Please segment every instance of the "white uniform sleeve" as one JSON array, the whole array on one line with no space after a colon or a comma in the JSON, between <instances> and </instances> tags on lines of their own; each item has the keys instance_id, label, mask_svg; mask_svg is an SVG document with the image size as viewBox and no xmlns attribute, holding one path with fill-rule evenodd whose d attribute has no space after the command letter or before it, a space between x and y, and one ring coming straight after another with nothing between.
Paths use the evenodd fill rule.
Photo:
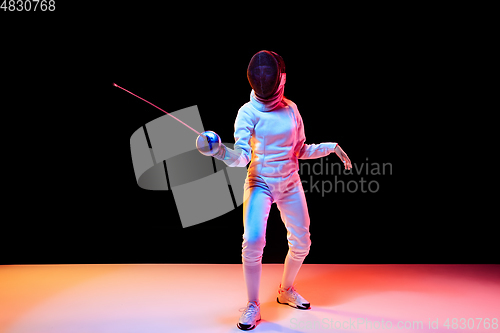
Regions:
<instances>
[{"instance_id":1,"label":"white uniform sleeve","mask_svg":"<svg viewBox=\"0 0 500 333\"><path fill-rule=\"evenodd\" d=\"M229 148L222 144L219 152L214 157L222 161L230 167L245 167L249 162L251 158L251 151L250 140L254 130L254 124L252 114L248 111L240 108L234 124L235 131L234 134L235 141L234 150Z\"/></svg>"},{"instance_id":2,"label":"white uniform sleeve","mask_svg":"<svg viewBox=\"0 0 500 333\"><path fill-rule=\"evenodd\" d=\"M295 110L295 114L297 121L297 136L298 140L296 146L296 154L299 159L311 159L320 158L328 155L333 152L337 144L331 142L316 144L305 144L306 139L305 135L303 122L300 114L296 108Z\"/></svg>"}]
</instances>

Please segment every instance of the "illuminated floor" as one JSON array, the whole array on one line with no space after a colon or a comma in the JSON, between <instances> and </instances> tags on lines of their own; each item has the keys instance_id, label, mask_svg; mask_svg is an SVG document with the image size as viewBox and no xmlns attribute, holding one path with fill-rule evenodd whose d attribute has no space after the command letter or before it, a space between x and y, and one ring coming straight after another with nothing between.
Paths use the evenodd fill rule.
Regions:
<instances>
[{"instance_id":1,"label":"illuminated floor","mask_svg":"<svg viewBox=\"0 0 500 333\"><path fill-rule=\"evenodd\" d=\"M242 332L235 326L240 315L239 309L246 305L246 293L241 265L72 265L0 266L0 333L109 333L224 332ZM451 332L454 317L469 325L471 332L500 332L500 328L494 318L500 319L500 265L303 265L296 281L296 288L311 304L311 310L299 310L276 303L276 291L281 278L283 265L265 264L260 290L262 320L252 332L378 332L390 329L389 322L394 331L417 332ZM429 321L438 325L436 329L429 329ZM422 327L410 328L420 320ZM445 325L449 318L449 330Z\"/></svg>"}]
</instances>

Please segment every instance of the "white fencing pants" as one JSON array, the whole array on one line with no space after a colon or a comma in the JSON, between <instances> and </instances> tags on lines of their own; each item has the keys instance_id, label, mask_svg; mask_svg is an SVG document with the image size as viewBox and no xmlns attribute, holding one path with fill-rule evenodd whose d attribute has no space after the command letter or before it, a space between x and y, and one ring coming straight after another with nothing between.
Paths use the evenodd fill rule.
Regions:
<instances>
[{"instance_id":1,"label":"white fencing pants","mask_svg":"<svg viewBox=\"0 0 500 333\"><path fill-rule=\"evenodd\" d=\"M305 197L300 177L296 171L285 177L269 177L249 175L245 181L244 189L243 212L244 230L242 248L242 258L243 268L249 301L259 301L259 291L262 268L262 256L266 241L266 230L269 213L272 204L276 203L286 228L289 249L285 261L282 283L282 287L287 288L292 285L303 261L309 252L311 243L309 229L310 221Z\"/></svg>"}]
</instances>

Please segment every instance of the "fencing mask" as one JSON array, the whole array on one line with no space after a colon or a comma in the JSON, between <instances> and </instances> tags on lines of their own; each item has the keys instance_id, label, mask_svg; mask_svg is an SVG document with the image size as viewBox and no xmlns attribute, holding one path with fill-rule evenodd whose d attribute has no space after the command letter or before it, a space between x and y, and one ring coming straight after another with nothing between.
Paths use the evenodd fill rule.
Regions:
<instances>
[{"instance_id":1,"label":"fencing mask","mask_svg":"<svg viewBox=\"0 0 500 333\"><path fill-rule=\"evenodd\" d=\"M285 65L283 59L276 53L271 51L263 50L254 55L250 61L247 71L247 76L250 84L255 93L259 98L266 99L272 96L278 89L281 79L282 74L285 74Z\"/></svg>"}]
</instances>

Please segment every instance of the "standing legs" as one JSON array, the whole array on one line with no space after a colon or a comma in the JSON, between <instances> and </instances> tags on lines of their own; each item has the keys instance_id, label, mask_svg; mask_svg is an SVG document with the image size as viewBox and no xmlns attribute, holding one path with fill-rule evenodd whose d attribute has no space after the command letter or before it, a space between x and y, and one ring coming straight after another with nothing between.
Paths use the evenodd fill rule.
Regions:
<instances>
[{"instance_id":1,"label":"standing legs","mask_svg":"<svg viewBox=\"0 0 500 333\"><path fill-rule=\"evenodd\" d=\"M259 302L259 292L262 268L262 256L266 241L265 237L268 217L273 200L271 193L265 184L257 184L251 183L251 185L246 184L245 189L243 207L243 214L244 230L242 248L242 259L245 282L247 287L248 301L254 301Z\"/></svg>"},{"instance_id":2,"label":"standing legs","mask_svg":"<svg viewBox=\"0 0 500 333\"><path fill-rule=\"evenodd\" d=\"M282 288L288 288L292 286L300 268L305 258L308 254L311 245L309 227L310 222L306 200L301 183L296 183L294 189L289 192L283 193L281 197L276 202L281 214L282 219L287 229L287 236L289 248L285 261L281 285Z\"/></svg>"},{"instance_id":3,"label":"standing legs","mask_svg":"<svg viewBox=\"0 0 500 333\"><path fill-rule=\"evenodd\" d=\"M281 288L288 288L292 286L304 260L308 254L311 244L309 226L310 222L306 200L299 176L295 173L290 181L294 184L285 191L271 192L264 181L254 180L245 183L245 189L243 207L244 235L243 233L242 256L243 268L249 301L259 301L259 291L262 269L262 256L266 241L266 236L267 221L272 203L276 202L287 231L287 236L289 248L284 265L284 270L281 283ZM272 188L284 188L276 186L271 186ZM278 198L275 202L274 197Z\"/></svg>"}]
</instances>

